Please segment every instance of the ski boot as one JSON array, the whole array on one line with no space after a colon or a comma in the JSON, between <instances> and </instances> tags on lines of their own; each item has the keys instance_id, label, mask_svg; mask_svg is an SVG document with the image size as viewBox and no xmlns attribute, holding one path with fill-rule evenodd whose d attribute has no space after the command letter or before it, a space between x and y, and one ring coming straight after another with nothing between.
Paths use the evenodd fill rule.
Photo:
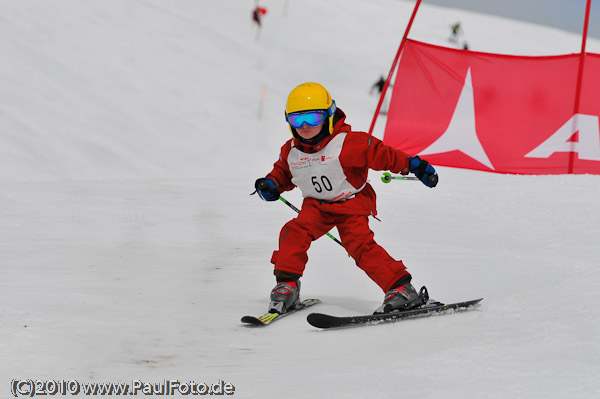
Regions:
<instances>
[{"instance_id":1,"label":"ski boot","mask_svg":"<svg viewBox=\"0 0 600 399\"><path fill-rule=\"evenodd\" d=\"M279 282L273 289L270 295L270 299L271 301L268 309L268 313L277 313L281 314L286 312L287 310L292 309L300 302L300 280L288 282Z\"/></svg>"},{"instance_id":2,"label":"ski boot","mask_svg":"<svg viewBox=\"0 0 600 399\"><path fill-rule=\"evenodd\" d=\"M391 313L389 312L403 311L418 307L426 304L429 298L426 287L422 287L418 294L416 290L411 283L406 283L398 287L393 288L387 292L383 304L375 310L374 314Z\"/></svg>"}]
</instances>

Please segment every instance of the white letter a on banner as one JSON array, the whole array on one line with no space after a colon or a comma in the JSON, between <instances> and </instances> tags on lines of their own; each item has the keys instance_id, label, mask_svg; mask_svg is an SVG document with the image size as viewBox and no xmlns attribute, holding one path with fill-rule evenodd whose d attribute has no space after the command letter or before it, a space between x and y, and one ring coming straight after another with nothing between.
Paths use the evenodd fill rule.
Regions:
<instances>
[{"instance_id":1,"label":"white letter a on banner","mask_svg":"<svg viewBox=\"0 0 600 399\"><path fill-rule=\"evenodd\" d=\"M451 120L446 130L437 140L424 150L418 154L421 155L434 154L458 150L493 170L494 168L483 148L476 132L474 99L470 67L469 67L464 84Z\"/></svg>"},{"instance_id":2,"label":"white letter a on banner","mask_svg":"<svg viewBox=\"0 0 600 399\"><path fill-rule=\"evenodd\" d=\"M580 160L587 160L600 161L600 133L599 120L598 116L581 114L575 114L549 138L525 156L531 158L547 158L556 152L577 152ZM576 133L578 133L578 141L574 142L568 141Z\"/></svg>"}]
</instances>

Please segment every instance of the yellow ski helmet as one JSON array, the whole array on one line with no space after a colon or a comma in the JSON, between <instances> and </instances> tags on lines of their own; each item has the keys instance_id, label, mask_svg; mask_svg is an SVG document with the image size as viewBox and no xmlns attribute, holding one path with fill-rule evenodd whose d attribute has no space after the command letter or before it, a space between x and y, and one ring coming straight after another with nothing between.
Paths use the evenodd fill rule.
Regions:
<instances>
[{"instance_id":1,"label":"yellow ski helmet","mask_svg":"<svg viewBox=\"0 0 600 399\"><path fill-rule=\"evenodd\" d=\"M285 110L286 120L288 114L304 111L317 110L324 110L328 112L329 128L329 133L333 133L333 116L336 110L335 102L331 97L328 91L320 84L312 82L307 82L298 86L291 91L288 97ZM291 125L289 129L293 132Z\"/></svg>"}]
</instances>

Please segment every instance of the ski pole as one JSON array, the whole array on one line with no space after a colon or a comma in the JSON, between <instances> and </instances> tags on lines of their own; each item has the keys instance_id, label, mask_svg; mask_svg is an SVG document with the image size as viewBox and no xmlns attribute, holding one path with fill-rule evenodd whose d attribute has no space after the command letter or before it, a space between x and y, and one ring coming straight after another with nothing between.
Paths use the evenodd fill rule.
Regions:
<instances>
[{"instance_id":1,"label":"ski pole","mask_svg":"<svg viewBox=\"0 0 600 399\"><path fill-rule=\"evenodd\" d=\"M396 176L392 176L389 172L385 172L381 178L381 179L384 183L388 183L392 181L393 180L421 180L417 177L411 176L401 176L403 175ZM433 174L428 177L429 183L433 186L437 185L438 177L438 176Z\"/></svg>"},{"instance_id":2,"label":"ski pole","mask_svg":"<svg viewBox=\"0 0 600 399\"><path fill-rule=\"evenodd\" d=\"M420 180L416 177L412 176L401 176L403 175L396 176L392 176L390 173L386 172L382 175L381 179L384 183L388 183L392 181L393 180Z\"/></svg>"},{"instance_id":3,"label":"ski pole","mask_svg":"<svg viewBox=\"0 0 600 399\"><path fill-rule=\"evenodd\" d=\"M279 196L279 199L289 207L298 213L301 211L284 198L281 196ZM327 232L326 235L341 246L343 247L343 244L334 236L331 233Z\"/></svg>"},{"instance_id":4,"label":"ski pole","mask_svg":"<svg viewBox=\"0 0 600 399\"><path fill-rule=\"evenodd\" d=\"M300 213L300 210L280 195L278 200L280 200L297 213ZM343 245L341 241L331 234L331 233L327 232L326 235L338 244L343 247ZM261 189L267 189L266 184L262 184L265 182L261 182L261 183L258 188ZM348 257L352 257L351 256L348 252ZM252 194L256 194L256 191L253 193Z\"/></svg>"}]
</instances>

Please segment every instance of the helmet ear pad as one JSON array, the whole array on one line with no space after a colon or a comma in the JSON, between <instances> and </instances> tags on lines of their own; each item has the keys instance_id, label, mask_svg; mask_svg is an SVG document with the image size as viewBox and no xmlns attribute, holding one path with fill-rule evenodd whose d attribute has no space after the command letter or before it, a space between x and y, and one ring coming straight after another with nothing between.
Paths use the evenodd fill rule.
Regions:
<instances>
[{"instance_id":1,"label":"helmet ear pad","mask_svg":"<svg viewBox=\"0 0 600 399\"><path fill-rule=\"evenodd\" d=\"M329 134L333 134L334 126L334 116L337 110L335 100L332 100L332 106L327 109L328 115Z\"/></svg>"}]
</instances>

